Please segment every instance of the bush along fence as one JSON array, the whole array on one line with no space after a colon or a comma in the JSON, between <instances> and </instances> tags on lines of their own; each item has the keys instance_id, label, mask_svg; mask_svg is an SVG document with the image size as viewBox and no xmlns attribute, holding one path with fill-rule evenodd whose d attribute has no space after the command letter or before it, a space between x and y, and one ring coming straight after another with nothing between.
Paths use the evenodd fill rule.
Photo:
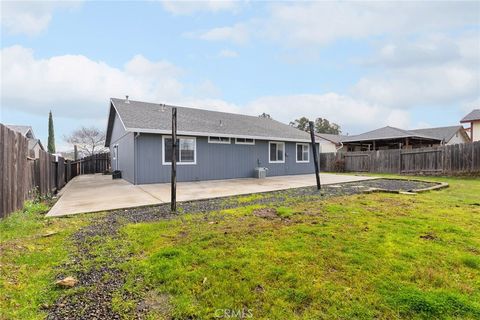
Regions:
<instances>
[{"instance_id":1,"label":"bush along fence","mask_svg":"<svg viewBox=\"0 0 480 320\"><path fill-rule=\"evenodd\" d=\"M453 175L471 174L476 175L480 174L480 141L477 142L415 149L382 150L374 151L350 152L324 153L320 155L320 162L322 170L328 172L340 172L344 171L353 172L392 173L398 174Z\"/></svg>"},{"instance_id":2,"label":"bush along fence","mask_svg":"<svg viewBox=\"0 0 480 320\"><path fill-rule=\"evenodd\" d=\"M28 145L28 140L19 133L12 130L0 124L0 176L2 183L0 187L0 219L15 211L22 209L25 200L32 199L39 196L41 197L53 194L65 186L67 182L77 175L87 173L102 173L110 170L110 161L108 153L91 156L75 161L66 160L62 157L56 156L44 151L40 150L38 158L35 158L33 154L29 154Z\"/></svg>"}]
</instances>

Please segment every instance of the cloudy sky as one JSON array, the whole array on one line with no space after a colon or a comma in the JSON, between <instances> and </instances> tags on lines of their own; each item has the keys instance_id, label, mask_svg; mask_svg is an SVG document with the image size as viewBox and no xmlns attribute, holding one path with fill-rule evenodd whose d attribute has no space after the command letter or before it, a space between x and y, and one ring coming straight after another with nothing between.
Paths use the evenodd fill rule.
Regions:
<instances>
[{"instance_id":1,"label":"cloudy sky","mask_svg":"<svg viewBox=\"0 0 480 320\"><path fill-rule=\"evenodd\" d=\"M169 2L159 1L137 2L1 2L1 123L32 125L37 135L46 142L48 110L53 110L58 145L62 149L68 148L62 140L63 135L82 125L106 126L109 98L130 95L130 99L175 104L256 115L266 111L279 121L288 122L300 116L323 117L341 125L344 133L354 134L386 125L408 128L454 125L471 109L480 107L480 2L261 2Z\"/></svg>"}]
</instances>

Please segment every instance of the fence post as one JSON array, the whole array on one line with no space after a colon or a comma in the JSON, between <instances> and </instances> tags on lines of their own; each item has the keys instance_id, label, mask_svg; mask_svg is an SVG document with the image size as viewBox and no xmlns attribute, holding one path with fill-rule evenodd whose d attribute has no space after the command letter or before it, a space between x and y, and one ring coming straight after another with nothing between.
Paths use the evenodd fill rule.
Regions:
<instances>
[{"instance_id":1,"label":"fence post","mask_svg":"<svg viewBox=\"0 0 480 320\"><path fill-rule=\"evenodd\" d=\"M398 173L401 174L402 172L402 149L399 149L399 164Z\"/></svg>"},{"instance_id":2,"label":"fence post","mask_svg":"<svg viewBox=\"0 0 480 320\"><path fill-rule=\"evenodd\" d=\"M58 167L58 163L56 160L54 163L55 171L54 175L55 181L55 192L58 192L59 183L58 179L59 181L58 169L59 171Z\"/></svg>"}]
</instances>

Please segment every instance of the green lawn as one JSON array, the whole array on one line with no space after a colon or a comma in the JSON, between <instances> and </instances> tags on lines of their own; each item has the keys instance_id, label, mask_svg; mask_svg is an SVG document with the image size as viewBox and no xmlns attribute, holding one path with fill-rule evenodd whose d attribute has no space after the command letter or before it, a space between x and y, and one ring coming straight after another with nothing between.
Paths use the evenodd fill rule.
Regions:
<instances>
[{"instance_id":1,"label":"green lawn","mask_svg":"<svg viewBox=\"0 0 480 320\"><path fill-rule=\"evenodd\" d=\"M288 199L283 203L249 205L251 196L240 199L238 208L203 214L185 214L171 220L125 225L119 235L104 242L97 252L107 255L111 248L121 249L131 256L117 265L125 272L127 281L112 301L113 307L126 318L134 317L136 297L143 297L151 307L150 318L196 318L205 319L228 314L251 316L256 319L286 319L415 318L480 319L480 179L442 178L421 178L449 182L450 188L411 196L392 194L364 194L326 199L309 199L307 203ZM0 223L0 246L2 253L0 284L0 317L24 319L42 317L41 305L52 303L61 292L53 286L54 268L68 259L69 235L96 215L65 219L43 220L32 209L25 213L18 213ZM256 209L277 206L278 218L268 219L254 215ZM38 236L49 230L61 230L48 238Z\"/></svg>"},{"instance_id":2,"label":"green lawn","mask_svg":"<svg viewBox=\"0 0 480 320\"><path fill-rule=\"evenodd\" d=\"M40 319L45 316L44 307L53 303L62 292L55 287L54 282L57 267L68 260L68 255L70 247L69 236L87 222L87 218L83 217L60 219L45 219L44 215L50 207L45 203L29 203L25 205L25 210L13 214L7 218L0 221L0 319Z\"/></svg>"}]
</instances>

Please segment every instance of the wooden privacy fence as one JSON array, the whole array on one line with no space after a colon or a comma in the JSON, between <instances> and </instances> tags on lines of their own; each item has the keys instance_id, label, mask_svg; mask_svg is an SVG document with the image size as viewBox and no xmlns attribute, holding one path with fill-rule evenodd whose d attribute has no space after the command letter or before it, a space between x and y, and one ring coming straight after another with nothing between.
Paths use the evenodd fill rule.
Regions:
<instances>
[{"instance_id":1,"label":"wooden privacy fence","mask_svg":"<svg viewBox=\"0 0 480 320\"><path fill-rule=\"evenodd\" d=\"M66 160L62 157L57 157L41 150L39 152L39 157L35 159L29 156L28 143L28 139L23 136L19 133L8 128L0 123L0 176L2 183L0 187L0 219L6 216L10 213L23 208L24 200L31 199L37 194L43 196L54 193L64 187L67 182L77 175L87 173L102 173L110 170L110 158L108 153L95 155L75 161Z\"/></svg>"},{"instance_id":2,"label":"wooden privacy fence","mask_svg":"<svg viewBox=\"0 0 480 320\"><path fill-rule=\"evenodd\" d=\"M102 173L110 171L110 153L106 152L106 153L95 154L90 156L85 157L81 159L71 162L71 170L70 175L73 177L82 174Z\"/></svg>"},{"instance_id":3,"label":"wooden privacy fence","mask_svg":"<svg viewBox=\"0 0 480 320\"><path fill-rule=\"evenodd\" d=\"M28 145L28 141L21 134L7 128L0 124L0 176L2 183L1 187L0 216L1 217L22 207L26 196L32 186L31 166L32 164L27 157Z\"/></svg>"},{"instance_id":4,"label":"wooden privacy fence","mask_svg":"<svg viewBox=\"0 0 480 320\"><path fill-rule=\"evenodd\" d=\"M343 171L383 173L416 174L480 174L480 142L459 144L426 148L412 149L382 150L375 151L353 152L324 153L320 155L320 163L323 171L332 172Z\"/></svg>"}]
</instances>

